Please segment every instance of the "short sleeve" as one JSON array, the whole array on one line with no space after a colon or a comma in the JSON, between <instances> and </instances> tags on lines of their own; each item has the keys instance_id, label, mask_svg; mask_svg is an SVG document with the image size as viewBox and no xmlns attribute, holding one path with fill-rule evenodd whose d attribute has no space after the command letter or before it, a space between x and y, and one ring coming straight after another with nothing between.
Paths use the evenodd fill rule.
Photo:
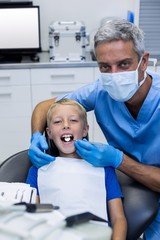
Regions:
<instances>
[{"instance_id":1,"label":"short sleeve","mask_svg":"<svg viewBox=\"0 0 160 240\"><path fill-rule=\"evenodd\" d=\"M34 166L32 166L29 170L26 182L28 184L30 184L30 186L36 188L37 190L37 195L39 195L37 181L38 173L38 169Z\"/></svg>"},{"instance_id":2,"label":"short sleeve","mask_svg":"<svg viewBox=\"0 0 160 240\"><path fill-rule=\"evenodd\" d=\"M105 170L105 183L107 195L107 201L108 201L115 198L122 198L123 196L123 194L122 194L120 186L115 172L115 169L111 167L106 167Z\"/></svg>"}]
</instances>

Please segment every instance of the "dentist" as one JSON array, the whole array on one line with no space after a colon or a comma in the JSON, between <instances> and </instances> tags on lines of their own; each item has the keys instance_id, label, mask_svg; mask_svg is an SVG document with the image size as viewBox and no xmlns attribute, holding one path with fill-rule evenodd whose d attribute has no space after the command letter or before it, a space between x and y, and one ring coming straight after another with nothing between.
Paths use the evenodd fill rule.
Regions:
<instances>
[{"instance_id":1,"label":"dentist","mask_svg":"<svg viewBox=\"0 0 160 240\"><path fill-rule=\"evenodd\" d=\"M72 99L77 101L84 106L87 111L94 110L96 119L106 138L108 144L93 144L86 140L79 140L75 142L76 149L79 156L95 166L111 166L130 176L141 183L154 191L160 192L160 149L159 145L160 141L160 75L147 70L149 55L144 48L144 36L142 31L135 25L125 20L112 20L105 23L97 32L94 38L94 44L96 57L101 74L98 80L79 89L69 94L56 98L58 100L64 97ZM51 161L54 161L54 157L43 153L48 147L45 138L42 134L46 125L46 114L49 107L55 99L51 99L46 101L39 103L33 111L32 120L32 134L31 145L29 151L29 156L33 164L38 167L46 164ZM145 240L160 240L160 207L158 215L150 226L145 230L144 237Z\"/></svg>"}]
</instances>

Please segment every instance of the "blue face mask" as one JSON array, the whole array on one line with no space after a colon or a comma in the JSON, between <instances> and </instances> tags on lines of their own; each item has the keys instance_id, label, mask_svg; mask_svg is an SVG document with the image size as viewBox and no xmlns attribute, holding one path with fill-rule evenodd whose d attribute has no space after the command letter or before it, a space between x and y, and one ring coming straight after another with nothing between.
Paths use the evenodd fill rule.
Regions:
<instances>
[{"instance_id":1,"label":"blue face mask","mask_svg":"<svg viewBox=\"0 0 160 240\"><path fill-rule=\"evenodd\" d=\"M133 71L128 71L112 73L101 73L101 78L103 83L103 87L114 100L122 102L128 101L136 92L142 84L144 81L146 77L146 71L145 73L144 80L139 83L138 82L138 69L141 63L142 59L141 57L137 69Z\"/></svg>"}]
</instances>

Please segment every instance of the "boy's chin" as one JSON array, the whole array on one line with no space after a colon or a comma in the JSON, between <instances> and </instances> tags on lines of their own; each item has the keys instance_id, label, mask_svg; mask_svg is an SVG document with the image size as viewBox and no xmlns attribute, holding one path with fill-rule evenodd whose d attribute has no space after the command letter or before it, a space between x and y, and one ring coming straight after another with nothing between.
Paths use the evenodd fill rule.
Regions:
<instances>
[{"instance_id":1,"label":"boy's chin","mask_svg":"<svg viewBox=\"0 0 160 240\"><path fill-rule=\"evenodd\" d=\"M62 154L61 155L62 157L69 158L81 158L75 151L71 151L69 152L65 152Z\"/></svg>"}]
</instances>

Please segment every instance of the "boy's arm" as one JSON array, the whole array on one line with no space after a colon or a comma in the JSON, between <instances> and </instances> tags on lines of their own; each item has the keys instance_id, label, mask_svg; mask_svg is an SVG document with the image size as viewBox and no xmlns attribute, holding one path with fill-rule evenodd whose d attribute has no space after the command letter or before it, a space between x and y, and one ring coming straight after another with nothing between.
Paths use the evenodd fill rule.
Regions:
<instances>
[{"instance_id":1,"label":"boy's arm","mask_svg":"<svg viewBox=\"0 0 160 240\"><path fill-rule=\"evenodd\" d=\"M109 214L111 221L112 230L113 230L112 236L112 240L126 240L127 228L127 222L124 214L122 202L120 198L116 198L109 201L108 202L108 208Z\"/></svg>"}]
</instances>

